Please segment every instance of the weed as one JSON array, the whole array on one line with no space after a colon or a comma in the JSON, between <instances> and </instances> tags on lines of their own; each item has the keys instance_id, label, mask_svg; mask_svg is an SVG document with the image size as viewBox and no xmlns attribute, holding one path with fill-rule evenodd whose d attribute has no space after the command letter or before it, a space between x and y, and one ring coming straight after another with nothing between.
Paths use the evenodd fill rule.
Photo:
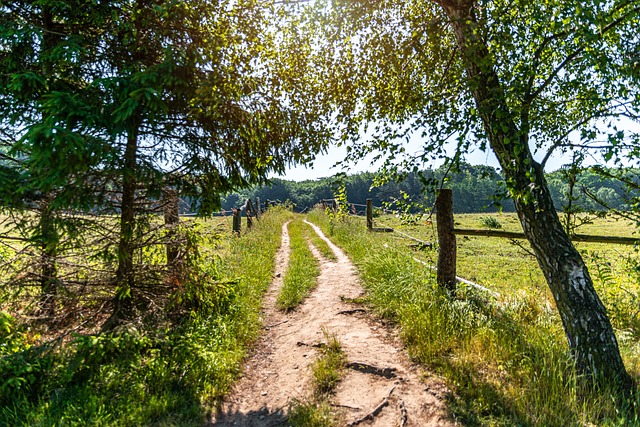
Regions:
<instances>
[{"instance_id":1,"label":"weed","mask_svg":"<svg viewBox=\"0 0 640 427\"><path fill-rule=\"evenodd\" d=\"M320 403L316 402L303 402L295 399L290 405L288 419L288 425L292 427L330 427L335 425L335 421L333 417L331 408L329 404L325 402Z\"/></svg>"},{"instance_id":2,"label":"weed","mask_svg":"<svg viewBox=\"0 0 640 427\"><path fill-rule=\"evenodd\" d=\"M289 229L291 252L288 269L285 273L283 284L277 299L277 303L278 307L284 310L291 310L298 306L309 293L316 285L318 276L320 271L318 261L309 248L308 243L304 236L303 230L308 228L299 217L289 224Z\"/></svg>"},{"instance_id":3,"label":"weed","mask_svg":"<svg viewBox=\"0 0 640 427\"><path fill-rule=\"evenodd\" d=\"M502 224L500 223L498 219L492 216L488 216L484 217L481 217L480 220L481 225L487 228L494 229L500 229L502 228Z\"/></svg>"},{"instance_id":4,"label":"weed","mask_svg":"<svg viewBox=\"0 0 640 427\"><path fill-rule=\"evenodd\" d=\"M314 389L317 396L321 396L333 392L335 388L341 379L346 361L346 357L342 349L341 344L335 335L329 333L327 329L323 328L322 331L327 345L322 348L320 355L313 365L312 369L314 380Z\"/></svg>"}]
</instances>

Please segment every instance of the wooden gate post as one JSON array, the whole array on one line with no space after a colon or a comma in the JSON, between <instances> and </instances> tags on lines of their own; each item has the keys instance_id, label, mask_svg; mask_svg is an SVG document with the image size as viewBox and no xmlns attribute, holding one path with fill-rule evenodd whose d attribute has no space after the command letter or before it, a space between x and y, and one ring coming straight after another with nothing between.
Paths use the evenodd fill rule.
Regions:
<instances>
[{"instance_id":1,"label":"wooden gate post","mask_svg":"<svg viewBox=\"0 0 640 427\"><path fill-rule=\"evenodd\" d=\"M233 216L233 233L239 235L241 231L241 210L237 208L232 208Z\"/></svg>"},{"instance_id":2,"label":"wooden gate post","mask_svg":"<svg viewBox=\"0 0 640 427\"><path fill-rule=\"evenodd\" d=\"M250 199L247 199L245 206L246 206L247 226L248 230L252 228L253 224L252 216L254 215L254 210L253 205Z\"/></svg>"},{"instance_id":3,"label":"wooden gate post","mask_svg":"<svg viewBox=\"0 0 640 427\"><path fill-rule=\"evenodd\" d=\"M373 219L372 204L372 200L373 199L369 198L367 199L366 200L366 214L367 228L370 232L371 231L373 227Z\"/></svg>"},{"instance_id":4,"label":"wooden gate post","mask_svg":"<svg viewBox=\"0 0 640 427\"><path fill-rule=\"evenodd\" d=\"M436 200L436 213L437 229L439 248L439 253L437 265L437 282L439 286L444 287L452 291L456 290L456 240L454 230L453 206L451 189L441 189Z\"/></svg>"}]
</instances>

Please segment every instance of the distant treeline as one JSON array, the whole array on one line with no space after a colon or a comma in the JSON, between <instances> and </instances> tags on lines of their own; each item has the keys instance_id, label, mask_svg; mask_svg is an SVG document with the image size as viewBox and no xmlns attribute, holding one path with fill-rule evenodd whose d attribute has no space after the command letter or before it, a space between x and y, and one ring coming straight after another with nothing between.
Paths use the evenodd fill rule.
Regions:
<instances>
[{"instance_id":1,"label":"distant treeline","mask_svg":"<svg viewBox=\"0 0 640 427\"><path fill-rule=\"evenodd\" d=\"M338 177L332 177L298 182L279 179L274 179L271 185L257 187L238 193L230 194L222 200L224 210L242 205L247 198L258 198L262 201L273 200L292 203L297 211L312 207L321 200L333 198L335 189L344 182L349 203L365 205L367 197L373 199L374 206L382 206L396 199L404 199L403 194L407 194L410 200L428 206L433 205L435 190L444 179L444 187L453 189L454 209L457 213L475 213L504 211L511 212L515 210L513 202L506 194L506 189L503 177L496 169L490 166L462 163L454 173L441 168L415 173L409 173L402 181L392 181L376 187L371 187L377 174L368 172ZM603 210L607 208L625 210L629 209L629 199L625 184L616 179L602 176L586 168L576 175L571 198L573 209L592 210ZM556 208L560 210L567 206L570 199L570 170L560 169L546 175ZM635 175L640 174L640 170L629 169Z\"/></svg>"}]
</instances>

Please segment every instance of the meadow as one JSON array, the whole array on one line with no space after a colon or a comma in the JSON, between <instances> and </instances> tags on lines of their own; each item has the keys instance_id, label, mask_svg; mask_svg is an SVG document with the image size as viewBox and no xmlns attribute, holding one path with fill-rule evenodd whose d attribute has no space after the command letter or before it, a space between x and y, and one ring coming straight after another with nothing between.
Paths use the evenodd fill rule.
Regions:
<instances>
[{"instance_id":1,"label":"meadow","mask_svg":"<svg viewBox=\"0 0 640 427\"><path fill-rule=\"evenodd\" d=\"M640 400L626 400L605 389L595 390L584 387L573 369L560 320L543 278L526 243L496 238L458 236L458 275L489 288L493 294L460 284L454 298L436 286L434 270L415 260L434 265L438 255L436 249L416 250L411 241L397 233L372 233L366 231L364 219L359 217L334 218L317 209L308 216L310 220L319 224L332 239L346 251L358 267L368 293L367 302L379 315L393 322L399 329L411 357L434 374L443 378L452 392L446 397L452 416L464 425L538 425L543 426L640 425L637 409ZM627 369L637 382L640 377L640 287L637 275L637 253L633 247L626 246L579 243L578 247L588 263L600 296L607 308L616 332ZM435 241L435 224L423 219L404 224L396 217L382 216L375 219L375 226L396 228L403 233L431 242ZM636 232L633 224L607 219L596 219L593 224L584 227L578 232L630 236ZM456 226L462 228L481 228L483 215L455 215ZM519 231L517 218L511 214L499 214L494 217L505 230Z\"/></svg>"},{"instance_id":2,"label":"meadow","mask_svg":"<svg viewBox=\"0 0 640 427\"><path fill-rule=\"evenodd\" d=\"M202 425L238 377L242 361L261 330L260 303L272 278L282 225L288 221L292 244L291 264L283 279L288 288L280 297L282 310L294 309L313 288L318 269L317 260L310 255L306 242L311 240L321 253L331 253L302 220L306 218L320 226L328 237L344 249L357 266L366 292L365 303L380 317L397 328L412 359L445 382L450 391L445 397L450 416L463 425L496 426L640 426L638 397L627 401L606 389L585 389L573 369L564 333L547 287L526 242L484 237L458 237L458 275L488 288L491 293L460 284L454 298L437 287L433 268L437 258L436 248L418 248L400 233L368 233L363 217L327 215L322 209L303 216L278 208L267 213L253 228L236 236L231 233L230 218L184 221L196 227L198 252L194 279L173 296L181 310L158 315L144 323L99 334L99 307L87 300L86 311L95 315L94 329L77 328L83 321L78 315L50 329L29 319L25 301L30 295L28 290L18 292L3 280L1 292L0 335L0 425L78 426ZM640 380L640 283L636 247L606 244L578 243L613 323L627 369L636 381ZM427 218L409 222L387 215L375 218L375 225L392 227L405 234L434 243L436 226ZM480 214L455 215L457 228L478 228L497 223L506 231L520 230L514 214ZM635 224L600 217L578 231L585 234L635 236ZM319 425L331 425L330 406L324 403L319 414L294 404L290 424L303 425L315 416ZM318 385L326 377L339 382L339 366L328 369L321 357L315 369ZM161 264L164 247L145 254ZM323 400L331 388L319 385Z\"/></svg>"},{"instance_id":3,"label":"meadow","mask_svg":"<svg viewBox=\"0 0 640 427\"><path fill-rule=\"evenodd\" d=\"M282 224L293 216L288 210L275 208L254 225L253 231L236 236L231 233L231 219L187 220L197 234L196 268L191 276L169 296L171 300L166 309L126 327L98 333L105 316L92 302L83 310L91 310L93 328L78 328L84 321L75 316L75 322L44 325L28 317L30 290L16 290L13 282L3 281L0 292L3 303L0 318L0 425L15 426L133 426L148 425L171 426L200 426L233 384L250 344L258 335L262 325L259 311L262 296L272 279L275 253L279 246ZM163 263L164 246L140 254L150 262Z\"/></svg>"}]
</instances>

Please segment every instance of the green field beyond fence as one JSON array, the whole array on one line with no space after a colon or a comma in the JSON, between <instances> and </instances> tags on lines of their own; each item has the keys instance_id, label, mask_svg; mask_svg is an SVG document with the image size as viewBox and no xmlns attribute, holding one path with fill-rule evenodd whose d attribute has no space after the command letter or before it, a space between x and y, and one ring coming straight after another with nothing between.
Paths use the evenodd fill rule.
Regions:
<instances>
[{"instance_id":1,"label":"green field beyond fence","mask_svg":"<svg viewBox=\"0 0 640 427\"><path fill-rule=\"evenodd\" d=\"M397 324L411 356L436 375L442 376L452 391L447 400L454 417L464 425L496 425L579 426L592 425L631 426L640 425L638 414L631 403L616 401L615 395L605 390L587 390L580 388L571 361L561 323L548 288L526 241L489 237L458 237L457 271L460 276L488 288L490 293L460 283L453 299L436 284L436 272L427 266L437 263L437 247L417 246L407 235L429 242L436 242L436 224L428 218L407 222L391 215L382 215L374 219L374 226L392 228L401 233L372 233L366 231L366 218L352 216L338 219L315 210L308 218L320 225L329 236L346 251L358 267L368 293L367 300L377 313ZM587 261L598 292L614 325L627 369L636 381L640 380L640 282L637 265L638 254L633 246L596 243L576 243L577 247ZM632 223L599 218L580 232L633 237L635 230ZM455 228L480 228L487 222L485 214L455 215ZM499 223L503 230L516 232L521 230L516 214L495 214L490 223Z\"/></svg>"}]
</instances>

